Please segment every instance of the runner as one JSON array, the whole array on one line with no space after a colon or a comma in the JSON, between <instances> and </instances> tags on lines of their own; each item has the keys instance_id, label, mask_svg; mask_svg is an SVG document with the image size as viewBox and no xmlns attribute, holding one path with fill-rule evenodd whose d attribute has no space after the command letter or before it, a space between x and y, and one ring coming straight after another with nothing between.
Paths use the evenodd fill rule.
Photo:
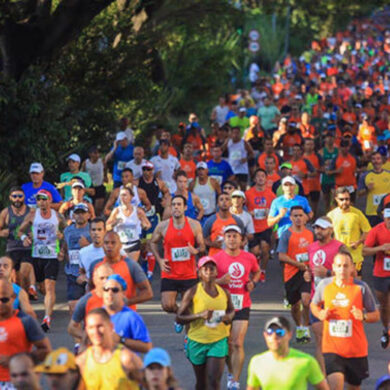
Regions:
<instances>
[{"instance_id":1,"label":"runner","mask_svg":"<svg viewBox=\"0 0 390 390\"><path fill-rule=\"evenodd\" d=\"M238 225L232 224L224 227L223 232L223 238L226 249L220 251L213 256L217 264L218 276L217 283L229 291L235 309L235 313L232 324L229 340L228 377L228 389L239 389L239 381L245 358L244 345L245 337L248 329L251 301L250 295L260 278L260 270L256 259L254 255L241 249L244 239L243 231Z\"/></svg>"},{"instance_id":2,"label":"runner","mask_svg":"<svg viewBox=\"0 0 390 390\"><path fill-rule=\"evenodd\" d=\"M270 156L265 159L265 171L267 175L266 188L269 188L272 192L272 190L274 183L281 180L281 178L278 172L275 158L271 156ZM255 177L256 173L256 171L255 170L253 177Z\"/></svg>"},{"instance_id":3,"label":"runner","mask_svg":"<svg viewBox=\"0 0 390 390\"><path fill-rule=\"evenodd\" d=\"M199 222L185 216L185 212L187 204L186 199L181 195L176 195L171 199L172 217L159 223L153 233L151 244L151 249L160 266L161 272L161 303L163 310L169 313L177 313L178 307L176 302L178 293L182 294L197 283L196 264L195 256L205 251L205 247L201 227ZM161 257L159 251L159 244L163 241L164 251L164 257ZM179 333L184 329L182 325L175 323L175 331Z\"/></svg>"},{"instance_id":4,"label":"runner","mask_svg":"<svg viewBox=\"0 0 390 390\"><path fill-rule=\"evenodd\" d=\"M51 204L52 200L50 192L43 190L39 190L36 197L38 209L32 209L19 228L18 237L22 240L25 247L32 246L32 251L33 265L36 279L39 289L44 296L45 315L41 324L42 329L46 332L51 328L51 318L56 298L55 286L59 270L58 251L59 253L59 240L64 236L60 231L65 228L66 223L58 212L51 209ZM25 234L31 228L32 233Z\"/></svg>"},{"instance_id":5,"label":"runner","mask_svg":"<svg viewBox=\"0 0 390 390\"><path fill-rule=\"evenodd\" d=\"M206 246L209 248L209 255L212 256L219 252L224 246L223 230L225 226L236 224L241 228L245 238L245 228L243 223L240 218L232 214L230 210L232 204L230 195L224 192L219 194L217 199L218 211L206 220L203 226L203 234ZM243 245L247 240L243 239Z\"/></svg>"},{"instance_id":6,"label":"runner","mask_svg":"<svg viewBox=\"0 0 390 390\"><path fill-rule=\"evenodd\" d=\"M28 352L19 353L12 356L9 361L9 367L11 383L16 390L40 390L39 379L37 375L34 370L34 362L32 358Z\"/></svg>"},{"instance_id":7,"label":"runner","mask_svg":"<svg viewBox=\"0 0 390 390\"><path fill-rule=\"evenodd\" d=\"M122 187L119 194L120 200L120 206L116 207L111 213L111 214L107 221L106 226L108 231L112 230L118 233L122 244L122 249L128 257L135 261L138 261L140 254L141 246L140 241L142 229L148 230L151 226L151 224L142 208L138 207L134 207L131 203L134 194L131 188L127 187Z\"/></svg>"},{"instance_id":8,"label":"runner","mask_svg":"<svg viewBox=\"0 0 390 390\"><path fill-rule=\"evenodd\" d=\"M313 233L305 227L305 222L306 216L303 207L299 206L292 206L290 210L290 216L292 223L291 227L281 234L277 250L279 254L279 260L283 263L284 267L283 274L287 300L291 306L291 313L296 325L296 341L299 343L305 343L310 342L311 338L309 328L309 316L310 294L311 286L309 282L305 281L303 273L309 269L308 261L309 263L308 247L314 240Z\"/></svg>"},{"instance_id":9,"label":"runner","mask_svg":"<svg viewBox=\"0 0 390 390\"><path fill-rule=\"evenodd\" d=\"M76 357L76 361L82 376L81 384L85 390L108 389L113 389L117 390L124 389L134 390L139 389L142 377L142 362L139 357L121 344L117 345L114 340L113 324L111 322L109 314L102 308L93 309L87 316L86 321L86 332L89 338L91 344L86 351Z\"/></svg>"},{"instance_id":10,"label":"runner","mask_svg":"<svg viewBox=\"0 0 390 390\"><path fill-rule=\"evenodd\" d=\"M17 310L13 309L14 297L12 284L4 278L0 278L0 329L2 329L2 336L0 339L0 347L2 362L0 365L0 389L13 389L10 387L10 377L8 363L11 356L23 352L30 352L31 356L38 361L42 361L51 350L50 341L45 336L36 320L29 316L21 313Z\"/></svg>"},{"instance_id":11,"label":"runner","mask_svg":"<svg viewBox=\"0 0 390 390\"><path fill-rule=\"evenodd\" d=\"M386 204L383 212L384 222L377 225L369 231L365 240L363 251L363 256L374 256L375 260L373 274L375 291L379 304L380 315L383 327L383 334L380 340L382 348L387 348L390 341L390 257L388 257L390 254L390 203Z\"/></svg>"},{"instance_id":12,"label":"runner","mask_svg":"<svg viewBox=\"0 0 390 390\"><path fill-rule=\"evenodd\" d=\"M189 324L187 351L187 356L192 364L196 378L196 390L206 389L215 390L220 390L220 383L225 364L225 360L228 355L228 340L230 328L228 325L232 322L235 313L229 292L220 287L216 282L217 274L217 263L212 257L206 256L200 259L198 263L198 271L200 282L186 291L176 317L176 323Z\"/></svg>"},{"instance_id":13,"label":"runner","mask_svg":"<svg viewBox=\"0 0 390 390\"><path fill-rule=\"evenodd\" d=\"M361 211L351 205L351 196L347 187L340 187L336 189L335 198L338 207L329 212L327 215L332 221L334 229L335 238L346 245L352 256L358 275L361 276L362 268L364 258L362 253L363 245L368 232L372 229L367 219Z\"/></svg>"},{"instance_id":14,"label":"runner","mask_svg":"<svg viewBox=\"0 0 390 390\"><path fill-rule=\"evenodd\" d=\"M279 166L281 162L281 158L280 157L275 151L273 144L272 139L268 137L267 136L264 140L264 152L259 155L257 162L259 167L265 170L266 168L265 164L266 158L271 157L273 157L275 161L276 166Z\"/></svg>"},{"instance_id":15,"label":"runner","mask_svg":"<svg viewBox=\"0 0 390 390\"><path fill-rule=\"evenodd\" d=\"M352 279L354 268L352 256L345 250L335 256L332 268L335 276L321 281L317 288L311 304L312 313L323 322L322 350L324 357L328 383L331 390L343 389L345 381L351 389L359 389L362 382L368 375L368 345L364 329L363 322L377 322L379 318L379 313L376 307L374 298L368 285L361 281Z\"/></svg>"},{"instance_id":16,"label":"runner","mask_svg":"<svg viewBox=\"0 0 390 390\"><path fill-rule=\"evenodd\" d=\"M292 164L289 162L285 162L280 165L280 178L274 182L272 186L272 191L277 195L275 196L280 196L284 194L282 182L283 178L290 176L292 177ZM305 196L304 195L304 190L302 185L300 181L295 179L294 179L296 184L295 191L294 190L295 195Z\"/></svg>"},{"instance_id":17,"label":"runner","mask_svg":"<svg viewBox=\"0 0 390 390\"><path fill-rule=\"evenodd\" d=\"M208 172L209 176L217 181L219 185L220 185L227 180L234 180L234 174L232 168L228 162L222 158L222 148L220 145L216 144L211 147L211 154L213 158L207 162Z\"/></svg>"},{"instance_id":18,"label":"runner","mask_svg":"<svg viewBox=\"0 0 390 390\"><path fill-rule=\"evenodd\" d=\"M193 147L191 143L185 143L182 148L183 153L182 151L181 159L179 160L181 168L186 174L189 182L190 183L195 179L196 173L196 168L197 168L195 160L194 162Z\"/></svg>"},{"instance_id":19,"label":"runner","mask_svg":"<svg viewBox=\"0 0 390 390\"><path fill-rule=\"evenodd\" d=\"M292 390L299 389L307 389L308 382L319 390L328 390L329 387L322 373L318 364L311 355L289 347L289 344L292 337L292 330L289 321L284 317L274 317L266 322L263 335L269 350L251 358L248 369L247 390L274 389Z\"/></svg>"},{"instance_id":20,"label":"runner","mask_svg":"<svg viewBox=\"0 0 390 390\"><path fill-rule=\"evenodd\" d=\"M247 207L253 218L255 232L253 240L249 242L249 247L251 251L260 261L261 274L260 279L261 282L265 282L266 278L266 270L270 255L270 247L272 236L272 229L268 226L267 219L270 207L273 201L276 197L274 193L268 188L266 186L268 176L263 169L260 168L255 171L254 179L255 185L246 191Z\"/></svg>"},{"instance_id":21,"label":"runner","mask_svg":"<svg viewBox=\"0 0 390 390\"><path fill-rule=\"evenodd\" d=\"M0 214L0 237L3 237L7 239L6 250L7 255L13 260L13 266L16 272L16 282L27 291L32 300L38 300L35 284L35 276L31 258L31 248L25 248L22 241L18 238L18 230L24 219L30 211L30 209L25 203L25 196L21 188L22 187L11 187L9 194L10 206L2 210Z\"/></svg>"},{"instance_id":22,"label":"runner","mask_svg":"<svg viewBox=\"0 0 390 390\"><path fill-rule=\"evenodd\" d=\"M142 175L142 166L146 163L147 159L144 159L145 153L144 148L141 146L136 146L133 153L134 157L134 158L125 165L126 168L130 168L133 173L133 176L134 180L139 180Z\"/></svg>"}]
</instances>

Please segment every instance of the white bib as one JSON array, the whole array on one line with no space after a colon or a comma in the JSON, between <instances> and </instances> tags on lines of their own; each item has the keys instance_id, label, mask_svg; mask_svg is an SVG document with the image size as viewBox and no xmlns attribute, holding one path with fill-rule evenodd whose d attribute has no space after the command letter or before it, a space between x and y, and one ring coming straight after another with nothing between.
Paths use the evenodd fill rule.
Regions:
<instances>
[{"instance_id":1,"label":"white bib","mask_svg":"<svg viewBox=\"0 0 390 390\"><path fill-rule=\"evenodd\" d=\"M384 271L390 271L390 257L384 257L383 266Z\"/></svg>"},{"instance_id":2,"label":"white bib","mask_svg":"<svg viewBox=\"0 0 390 390\"><path fill-rule=\"evenodd\" d=\"M265 219L266 218L267 210L265 209L254 209L254 219L259 220Z\"/></svg>"},{"instance_id":3,"label":"white bib","mask_svg":"<svg viewBox=\"0 0 390 390\"><path fill-rule=\"evenodd\" d=\"M127 163L127 161L118 161L117 166L118 170L123 170L125 167Z\"/></svg>"},{"instance_id":4,"label":"white bib","mask_svg":"<svg viewBox=\"0 0 390 390\"><path fill-rule=\"evenodd\" d=\"M80 265L80 250L78 249L74 250L68 250L69 262L70 264L75 265Z\"/></svg>"},{"instance_id":5,"label":"white bib","mask_svg":"<svg viewBox=\"0 0 390 390\"><path fill-rule=\"evenodd\" d=\"M225 315L225 311L223 310L214 310L211 318L209 319L211 320L205 320L205 325L210 328L216 328L221 321L221 318Z\"/></svg>"},{"instance_id":6,"label":"white bib","mask_svg":"<svg viewBox=\"0 0 390 390\"><path fill-rule=\"evenodd\" d=\"M329 334L334 337L345 338L352 337L352 320L330 320L329 323Z\"/></svg>"},{"instance_id":7,"label":"white bib","mask_svg":"<svg viewBox=\"0 0 390 390\"><path fill-rule=\"evenodd\" d=\"M221 185L222 183L222 176L216 175L211 175L213 176L209 176L214 179Z\"/></svg>"},{"instance_id":8,"label":"white bib","mask_svg":"<svg viewBox=\"0 0 390 390\"><path fill-rule=\"evenodd\" d=\"M188 249L188 247L180 247L178 248L172 248L171 250L172 262L186 261L190 260L190 253Z\"/></svg>"},{"instance_id":9,"label":"white bib","mask_svg":"<svg viewBox=\"0 0 390 390\"><path fill-rule=\"evenodd\" d=\"M382 199L386 194L376 194L378 195L373 195L373 204L374 206L378 206L380 203Z\"/></svg>"},{"instance_id":10,"label":"white bib","mask_svg":"<svg viewBox=\"0 0 390 390\"><path fill-rule=\"evenodd\" d=\"M309 256L307 252L305 253L297 254L296 257L296 261L301 262L305 262L309 261Z\"/></svg>"},{"instance_id":11,"label":"white bib","mask_svg":"<svg viewBox=\"0 0 390 390\"><path fill-rule=\"evenodd\" d=\"M231 294L231 297L233 305L236 311L237 310L241 310L243 306L243 302L244 296L243 294Z\"/></svg>"}]
</instances>

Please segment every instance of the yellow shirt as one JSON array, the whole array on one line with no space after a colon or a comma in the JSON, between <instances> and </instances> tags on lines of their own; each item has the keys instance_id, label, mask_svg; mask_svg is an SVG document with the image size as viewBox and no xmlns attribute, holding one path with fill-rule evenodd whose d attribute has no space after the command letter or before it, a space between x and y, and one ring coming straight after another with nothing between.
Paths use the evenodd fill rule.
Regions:
<instances>
[{"instance_id":1,"label":"yellow shirt","mask_svg":"<svg viewBox=\"0 0 390 390\"><path fill-rule=\"evenodd\" d=\"M327 215L332 221L334 229L335 239L336 239L344 243L348 248L356 265L357 270L360 270L364 258L362 252L363 248L363 244L361 244L355 249L350 248L350 244L359 240L360 240L362 233L366 233L370 231L371 227L367 219L359 209L351 206L349 212L343 213L339 207L336 208L328 213Z\"/></svg>"},{"instance_id":2,"label":"yellow shirt","mask_svg":"<svg viewBox=\"0 0 390 390\"><path fill-rule=\"evenodd\" d=\"M113 353L111 359L104 363L96 362L92 354L92 347L88 348L86 352L86 360L82 375L86 390L139 390L139 386L137 382L129 379L122 367L120 358L122 347L119 345Z\"/></svg>"},{"instance_id":3,"label":"yellow shirt","mask_svg":"<svg viewBox=\"0 0 390 390\"><path fill-rule=\"evenodd\" d=\"M383 197L390 192L390 171L384 170L380 173L376 173L373 171L368 172L364 179L364 182L366 189L370 183L374 183L374 186L372 190L367 190L366 215L377 215L377 209L380 202Z\"/></svg>"},{"instance_id":4,"label":"yellow shirt","mask_svg":"<svg viewBox=\"0 0 390 390\"><path fill-rule=\"evenodd\" d=\"M188 333L188 337L192 340L204 344L213 343L223 339L229 336L230 326L216 320L216 317L220 317L225 314L228 306L227 296L224 290L219 285L215 285L219 294L215 297L211 297L204 289L201 282L198 283L196 292L193 298L193 302L192 313L200 313L206 310L214 310L213 316L209 322L203 319L199 319L191 322Z\"/></svg>"},{"instance_id":5,"label":"yellow shirt","mask_svg":"<svg viewBox=\"0 0 390 390\"><path fill-rule=\"evenodd\" d=\"M388 160L382 165L382 169L390 171L390 160ZM373 166L371 162L369 162L367 166L367 171L369 171L373 170Z\"/></svg>"}]
</instances>

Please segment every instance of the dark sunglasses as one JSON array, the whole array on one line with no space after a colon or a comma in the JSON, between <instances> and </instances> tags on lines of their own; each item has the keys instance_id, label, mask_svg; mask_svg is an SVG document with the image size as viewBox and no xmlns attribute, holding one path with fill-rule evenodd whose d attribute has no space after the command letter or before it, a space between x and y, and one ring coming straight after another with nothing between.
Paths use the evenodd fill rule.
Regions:
<instances>
[{"instance_id":1,"label":"dark sunglasses","mask_svg":"<svg viewBox=\"0 0 390 390\"><path fill-rule=\"evenodd\" d=\"M105 287L103 288L104 292L108 292L111 291L116 294L117 293L121 291L120 288L116 287Z\"/></svg>"},{"instance_id":2,"label":"dark sunglasses","mask_svg":"<svg viewBox=\"0 0 390 390\"><path fill-rule=\"evenodd\" d=\"M266 334L270 336L274 333L275 333L277 337L284 337L286 334L286 330L281 328L275 328L277 329L269 328L266 330Z\"/></svg>"},{"instance_id":3,"label":"dark sunglasses","mask_svg":"<svg viewBox=\"0 0 390 390\"><path fill-rule=\"evenodd\" d=\"M24 198L24 195L22 194L13 194L12 193L11 198L18 199L16 198L20 199Z\"/></svg>"},{"instance_id":4,"label":"dark sunglasses","mask_svg":"<svg viewBox=\"0 0 390 390\"><path fill-rule=\"evenodd\" d=\"M35 200L39 201L44 200L48 200L48 198L46 197L39 196L35 198L37 199Z\"/></svg>"},{"instance_id":5,"label":"dark sunglasses","mask_svg":"<svg viewBox=\"0 0 390 390\"><path fill-rule=\"evenodd\" d=\"M1 299L0 297L0 302L4 304L9 302L11 299L10 297L2 297Z\"/></svg>"}]
</instances>

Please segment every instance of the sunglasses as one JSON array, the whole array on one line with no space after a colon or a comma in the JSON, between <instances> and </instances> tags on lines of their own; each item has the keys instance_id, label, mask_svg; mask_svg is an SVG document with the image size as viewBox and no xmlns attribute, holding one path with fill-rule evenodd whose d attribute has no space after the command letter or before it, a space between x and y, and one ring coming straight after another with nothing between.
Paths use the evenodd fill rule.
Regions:
<instances>
[{"instance_id":1,"label":"sunglasses","mask_svg":"<svg viewBox=\"0 0 390 390\"><path fill-rule=\"evenodd\" d=\"M104 292L108 292L111 291L116 294L117 293L121 291L120 288L116 287L105 287L103 288Z\"/></svg>"},{"instance_id":2,"label":"sunglasses","mask_svg":"<svg viewBox=\"0 0 390 390\"><path fill-rule=\"evenodd\" d=\"M277 329L269 328L266 330L266 334L270 336L274 333L275 333L277 337L284 337L286 334L286 330L281 328L275 328Z\"/></svg>"},{"instance_id":3,"label":"sunglasses","mask_svg":"<svg viewBox=\"0 0 390 390\"><path fill-rule=\"evenodd\" d=\"M11 299L10 297L2 297L1 299L0 297L0 302L4 304L9 302Z\"/></svg>"},{"instance_id":4,"label":"sunglasses","mask_svg":"<svg viewBox=\"0 0 390 390\"><path fill-rule=\"evenodd\" d=\"M48 198L46 197L39 196L37 197L36 198L37 201L48 200Z\"/></svg>"},{"instance_id":5,"label":"sunglasses","mask_svg":"<svg viewBox=\"0 0 390 390\"><path fill-rule=\"evenodd\" d=\"M11 198L16 199L20 199L24 198L24 195L22 194L13 194L12 193Z\"/></svg>"}]
</instances>

